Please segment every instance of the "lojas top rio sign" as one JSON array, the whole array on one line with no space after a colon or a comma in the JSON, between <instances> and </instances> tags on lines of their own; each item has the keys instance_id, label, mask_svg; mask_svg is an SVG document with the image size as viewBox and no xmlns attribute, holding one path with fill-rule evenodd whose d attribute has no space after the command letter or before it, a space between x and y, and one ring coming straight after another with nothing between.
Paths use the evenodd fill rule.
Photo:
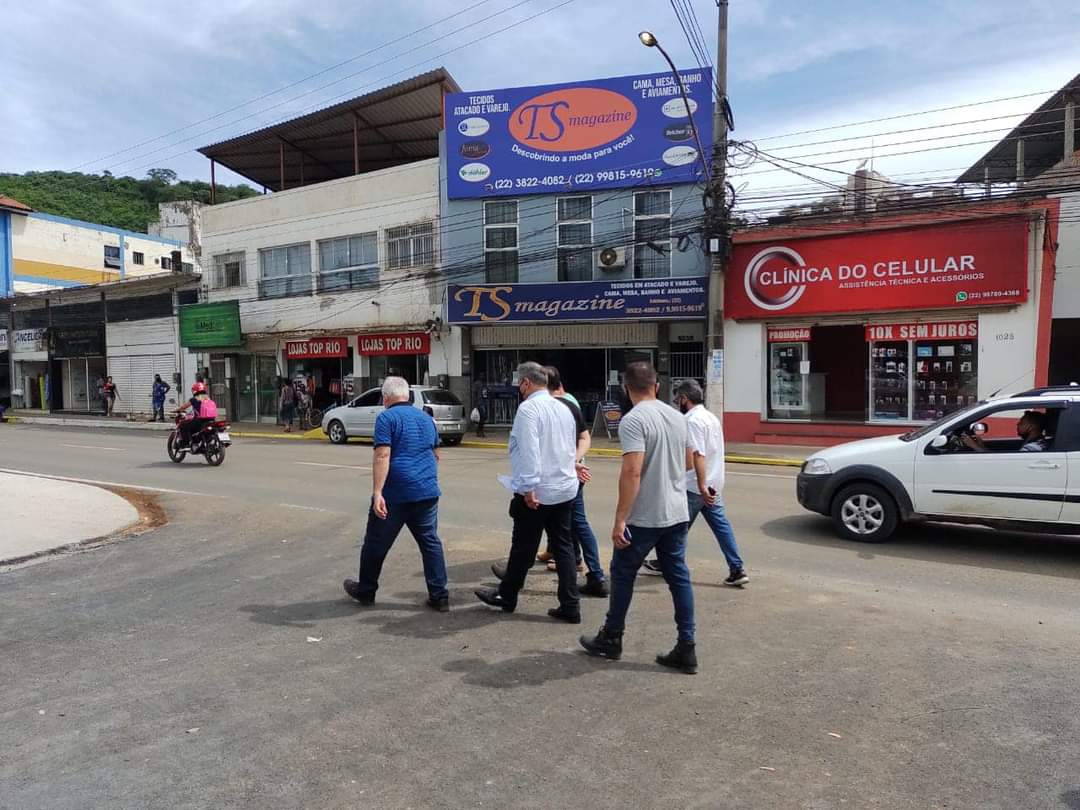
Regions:
<instances>
[{"instance_id":1,"label":"lojas top rio sign","mask_svg":"<svg viewBox=\"0 0 1080 810\"><path fill-rule=\"evenodd\" d=\"M707 68L680 73L687 95L685 102L674 74L662 73L604 79L588 82L452 94L445 97L448 185L448 198L469 198L578 191L646 185L696 182L704 176L704 162L710 155L700 155L698 141L707 149L712 139L712 71Z\"/></svg>"}]
</instances>

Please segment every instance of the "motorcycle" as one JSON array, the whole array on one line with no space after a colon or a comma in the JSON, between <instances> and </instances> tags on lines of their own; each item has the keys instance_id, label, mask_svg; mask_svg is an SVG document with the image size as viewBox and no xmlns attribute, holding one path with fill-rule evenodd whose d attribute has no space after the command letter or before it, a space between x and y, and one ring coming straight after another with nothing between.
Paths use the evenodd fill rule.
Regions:
<instances>
[{"instance_id":1,"label":"motorcycle","mask_svg":"<svg viewBox=\"0 0 1080 810\"><path fill-rule=\"evenodd\" d=\"M188 445L182 444L182 436L180 428L185 419L182 415L178 415L175 420L174 427L170 433L167 442L167 451L170 459L176 463L182 462L188 453L195 455L202 455L210 466L220 466L225 460L226 448L231 445L228 422L218 420L210 421L193 434Z\"/></svg>"}]
</instances>

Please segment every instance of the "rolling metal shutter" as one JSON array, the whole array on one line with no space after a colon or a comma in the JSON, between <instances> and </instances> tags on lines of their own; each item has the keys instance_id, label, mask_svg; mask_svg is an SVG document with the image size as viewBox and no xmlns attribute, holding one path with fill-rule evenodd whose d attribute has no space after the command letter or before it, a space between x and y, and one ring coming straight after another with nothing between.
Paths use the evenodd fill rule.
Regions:
<instances>
[{"instance_id":1,"label":"rolling metal shutter","mask_svg":"<svg viewBox=\"0 0 1080 810\"><path fill-rule=\"evenodd\" d=\"M573 324L507 325L479 327L470 327L470 340L473 348L522 348L545 347L583 348L592 347L654 347L658 345L658 331L656 323L642 323L631 322L615 324Z\"/></svg>"},{"instance_id":2,"label":"rolling metal shutter","mask_svg":"<svg viewBox=\"0 0 1080 810\"><path fill-rule=\"evenodd\" d=\"M111 375L119 390L120 397L115 404L115 413L151 414L152 410L152 391L154 376L158 374L173 387L166 399L166 409L176 406L178 393L172 377L177 370L177 344L175 319L170 317L150 320L107 324L106 336L107 374Z\"/></svg>"}]
</instances>

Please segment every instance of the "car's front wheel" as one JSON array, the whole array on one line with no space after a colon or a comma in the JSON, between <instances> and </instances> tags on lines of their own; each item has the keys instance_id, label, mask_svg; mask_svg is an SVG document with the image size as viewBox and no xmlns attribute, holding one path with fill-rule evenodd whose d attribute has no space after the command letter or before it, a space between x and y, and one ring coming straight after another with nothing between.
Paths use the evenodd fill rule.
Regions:
<instances>
[{"instance_id":1,"label":"car's front wheel","mask_svg":"<svg viewBox=\"0 0 1080 810\"><path fill-rule=\"evenodd\" d=\"M894 533L899 523L899 511L894 499L880 486L869 483L855 483L843 488L833 500L831 514L836 531L846 539L862 542L884 542Z\"/></svg>"},{"instance_id":2,"label":"car's front wheel","mask_svg":"<svg viewBox=\"0 0 1080 810\"><path fill-rule=\"evenodd\" d=\"M330 422L327 428L327 434L331 442L335 444L343 444L347 442L348 437L342 422L335 420Z\"/></svg>"},{"instance_id":3,"label":"car's front wheel","mask_svg":"<svg viewBox=\"0 0 1080 810\"><path fill-rule=\"evenodd\" d=\"M446 446L459 446L463 438L461 435L454 435L452 436L440 436L441 443Z\"/></svg>"}]
</instances>

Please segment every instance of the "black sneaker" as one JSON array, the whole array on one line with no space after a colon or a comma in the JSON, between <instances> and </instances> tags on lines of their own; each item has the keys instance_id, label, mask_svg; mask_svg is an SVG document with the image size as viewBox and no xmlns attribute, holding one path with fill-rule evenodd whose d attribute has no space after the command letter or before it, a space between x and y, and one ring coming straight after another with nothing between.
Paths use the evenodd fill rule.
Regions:
<instances>
[{"instance_id":1,"label":"black sneaker","mask_svg":"<svg viewBox=\"0 0 1080 810\"><path fill-rule=\"evenodd\" d=\"M602 657L617 661L621 659L622 649L622 633L612 634L603 626L596 636L592 638L581 636L578 641L589 655L597 657Z\"/></svg>"},{"instance_id":2,"label":"black sneaker","mask_svg":"<svg viewBox=\"0 0 1080 810\"><path fill-rule=\"evenodd\" d=\"M551 618L571 624L581 624L581 616L580 612L571 612L566 610L560 606L560 607L549 609L547 613Z\"/></svg>"},{"instance_id":3,"label":"black sneaker","mask_svg":"<svg viewBox=\"0 0 1080 810\"><path fill-rule=\"evenodd\" d=\"M361 590L358 581L351 579L345 579L343 583L343 588L347 594L362 605L367 606L373 605L375 601L375 593L367 592Z\"/></svg>"},{"instance_id":4,"label":"black sneaker","mask_svg":"<svg viewBox=\"0 0 1080 810\"><path fill-rule=\"evenodd\" d=\"M656 662L663 666L679 670L687 674L697 674L697 667L696 648L694 643L679 641L670 653L657 655Z\"/></svg>"},{"instance_id":5,"label":"black sneaker","mask_svg":"<svg viewBox=\"0 0 1080 810\"><path fill-rule=\"evenodd\" d=\"M730 573L729 577L723 580L723 584L734 587L743 586L749 582L749 578L744 570L737 570Z\"/></svg>"},{"instance_id":6,"label":"black sneaker","mask_svg":"<svg viewBox=\"0 0 1080 810\"><path fill-rule=\"evenodd\" d=\"M505 602L497 589L491 588L484 588L473 591L477 598L489 606L501 608L504 612L513 613L517 605L511 605Z\"/></svg>"},{"instance_id":7,"label":"black sneaker","mask_svg":"<svg viewBox=\"0 0 1080 810\"><path fill-rule=\"evenodd\" d=\"M449 612L450 610L449 601L447 597L437 599L429 597L426 602L426 605L433 610L440 612Z\"/></svg>"},{"instance_id":8,"label":"black sneaker","mask_svg":"<svg viewBox=\"0 0 1080 810\"><path fill-rule=\"evenodd\" d=\"M602 580L589 576L585 584L581 587L579 591L582 596L589 596L599 598L606 598L610 595L606 583Z\"/></svg>"},{"instance_id":9,"label":"black sneaker","mask_svg":"<svg viewBox=\"0 0 1080 810\"><path fill-rule=\"evenodd\" d=\"M641 573L654 576L663 576L663 572L657 559L647 560L642 564Z\"/></svg>"}]
</instances>

